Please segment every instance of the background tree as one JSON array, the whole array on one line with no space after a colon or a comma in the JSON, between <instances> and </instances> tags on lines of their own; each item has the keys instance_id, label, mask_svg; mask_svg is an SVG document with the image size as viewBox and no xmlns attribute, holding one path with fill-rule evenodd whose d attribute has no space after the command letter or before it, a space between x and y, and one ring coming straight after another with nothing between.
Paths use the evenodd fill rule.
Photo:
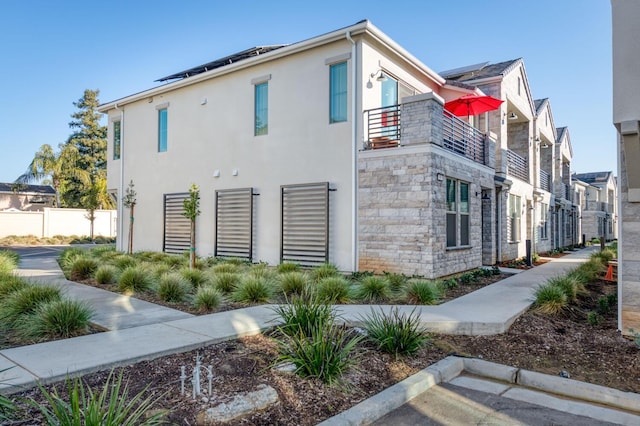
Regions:
<instances>
[{"instance_id":1,"label":"background tree","mask_svg":"<svg viewBox=\"0 0 640 426\"><path fill-rule=\"evenodd\" d=\"M133 249L133 235L134 215L134 211L137 200L136 198L137 194L134 189L134 184L132 180L131 180L123 198L123 205L130 210L130 221L129 225L128 246L128 253L132 255Z\"/></svg>"},{"instance_id":2,"label":"background tree","mask_svg":"<svg viewBox=\"0 0 640 426\"><path fill-rule=\"evenodd\" d=\"M195 269L196 251L196 218L201 213L199 209L199 202L200 198L198 185L192 184L189 190L189 197L183 201L183 216L190 220L190 269Z\"/></svg>"},{"instance_id":3,"label":"background tree","mask_svg":"<svg viewBox=\"0 0 640 426\"><path fill-rule=\"evenodd\" d=\"M112 205L113 201L107 192L106 187L106 177L97 177L92 179L91 185L83 195L80 201L83 206L87 211L86 217L90 222L90 238L92 242L94 239L94 231L95 211L100 209L111 208L106 206Z\"/></svg>"}]
</instances>

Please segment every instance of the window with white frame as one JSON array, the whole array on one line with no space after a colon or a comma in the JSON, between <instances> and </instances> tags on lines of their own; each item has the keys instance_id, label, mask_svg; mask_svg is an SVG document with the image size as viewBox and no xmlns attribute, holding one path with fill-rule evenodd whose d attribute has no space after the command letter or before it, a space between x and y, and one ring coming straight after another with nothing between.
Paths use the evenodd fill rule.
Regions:
<instances>
[{"instance_id":1,"label":"window with white frame","mask_svg":"<svg viewBox=\"0 0 640 426\"><path fill-rule=\"evenodd\" d=\"M446 183L446 227L447 247L453 247L468 246L470 243L470 230L469 183L461 181L455 179L447 178Z\"/></svg>"},{"instance_id":2,"label":"window with white frame","mask_svg":"<svg viewBox=\"0 0 640 426\"><path fill-rule=\"evenodd\" d=\"M520 241L521 237L521 197L513 194L509 194L509 215L510 229L509 242L516 242Z\"/></svg>"},{"instance_id":3,"label":"window with white frame","mask_svg":"<svg viewBox=\"0 0 640 426\"><path fill-rule=\"evenodd\" d=\"M548 240L548 220L549 206L545 203L540 203L540 221L539 238L542 240Z\"/></svg>"}]
</instances>

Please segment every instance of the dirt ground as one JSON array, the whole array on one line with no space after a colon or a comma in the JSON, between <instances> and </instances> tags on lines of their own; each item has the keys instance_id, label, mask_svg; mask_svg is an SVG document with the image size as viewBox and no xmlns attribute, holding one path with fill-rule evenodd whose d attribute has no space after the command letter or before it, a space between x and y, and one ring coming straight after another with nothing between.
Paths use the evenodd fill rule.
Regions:
<instances>
[{"instance_id":1,"label":"dirt ground","mask_svg":"<svg viewBox=\"0 0 640 426\"><path fill-rule=\"evenodd\" d=\"M358 347L359 365L345 375L340 385L327 386L316 380L306 379L272 368L277 352L277 346L270 333L217 344L194 351L169 356L124 367L123 371L132 395L148 384L148 392L158 398L155 408L169 410L166 420L173 424L194 425L198 414L207 408L230 400L239 393L255 390L261 384L271 385L278 392L279 403L248 418L237 420L232 424L253 425L313 425L352 406L450 354L483 358L487 360L556 375L563 371L575 379L633 392L640 393L640 349L631 341L622 338L616 330L615 310L600 314L598 326L587 323L587 313L596 310L599 297L616 292L616 284L598 280L588 286L589 294L580 298L579 304L556 316L543 315L530 310L517 320L504 335L475 337L432 335L432 341L414 356L396 359L378 351L368 343ZM213 365L213 394L191 400L189 379L186 384L186 394L181 396L180 367L193 368L197 354L202 356L203 365ZM83 377L88 385L100 387L109 372L100 372ZM21 414L27 420L19 424L38 424L40 420L34 410ZM38 390L32 390L19 396L42 400ZM203 380L205 390L208 382Z\"/></svg>"}]
</instances>

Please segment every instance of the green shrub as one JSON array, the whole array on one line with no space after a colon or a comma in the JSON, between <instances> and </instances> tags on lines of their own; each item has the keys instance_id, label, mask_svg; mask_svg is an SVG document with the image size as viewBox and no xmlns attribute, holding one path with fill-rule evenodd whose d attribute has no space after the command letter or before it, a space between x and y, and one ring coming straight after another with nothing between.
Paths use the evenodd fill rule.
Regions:
<instances>
[{"instance_id":1,"label":"green shrub","mask_svg":"<svg viewBox=\"0 0 640 426\"><path fill-rule=\"evenodd\" d=\"M590 311L587 315L587 321L589 325L595 326L599 325L602 321L602 317L596 312L594 311Z\"/></svg>"},{"instance_id":2,"label":"green shrub","mask_svg":"<svg viewBox=\"0 0 640 426\"><path fill-rule=\"evenodd\" d=\"M70 280L74 281L81 280L85 280L93 276L98 267L98 262L93 258L85 256L81 256L76 258L70 265L69 270L70 268Z\"/></svg>"},{"instance_id":3,"label":"green shrub","mask_svg":"<svg viewBox=\"0 0 640 426\"><path fill-rule=\"evenodd\" d=\"M222 304L223 300L223 295L221 291L214 287L209 285L198 288L193 300L193 306L197 309L201 311L211 311L217 308Z\"/></svg>"},{"instance_id":4,"label":"green shrub","mask_svg":"<svg viewBox=\"0 0 640 426\"><path fill-rule=\"evenodd\" d=\"M210 280L213 286L223 293L226 294L233 292L237 288L240 283L240 275L235 273L225 272L217 273L211 276Z\"/></svg>"},{"instance_id":5,"label":"green shrub","mask_svg":"<svg viewBox=\"0 0 640 426\"><path fill-rule=\"evenodd\" d=\"M94 277L97 283L102 284L115 284L118 280L118 269L112 265L103 265L98 267L98 268L95 272Z\"/></svg>"},{"instance_id":6,"label":"green shrub","mask_svg":"<svg viewBox=\"0 0 640 426\"><path fill-rule=\"evenodd\" d=\"M609 313L610 313L611 309L608 297L606 296L600 296L597 300L597 311L601 314L605 315Z\"/></svg>"},{"instance_id":7,"label":"green shrub","mask_svg":"<svg viewBox=\"0 0 640 426\"><path fill-rule=\"evenodd\" d=\"M469 272L462 274L459 276L459 280L461 284L468 285L476 281L476 277L474 273L472 272Z\"/></svg>"},{"instance_id":8,"label":"green shrub","mask_svg":"<svg viewBox=\"0 0 640 426\"><path fill-rule=\"evenodd\" d=\"M304 377L311 377L320 379L324 383L331 384L337 382L348 369L358 361L354 353L357 344L362 340L364 336L354 336L345 327L334 325L324 327L312 328L309 338L303 333L299 333L279 342L280 352L276 362L289 362L294 364L296 373Z\"/></svg>"},{"instance_id":9,"label":"green shrub","mask_svg":"<svg viewBox=\"0 0 640 426\"><path fill-rule=\"evenodd\" d=\"M497 266L493 266L491 269L491 271L492 275L496 276L501 274L500 268Z\"/></svg>"},{"instance_id":10,"label":"green shrub","mask_svg":"<svg viewBox=\"0 0 640 426\"><path fill-rule=\"evenodd\" d=\"M28 282L23 278L19 276L11 274L4 274L0 273L0 302L9 294L27 287L29 286Z\"/></svg>"},{"instance_id":11,"label":"green shrub","mask_svg":"<svg viewBox=\"0 0 640 426\"><path fill-rule=\"evenodd\" d=\"M180 270L181 274L192 286L195 289L207 283L208 279L204 272L199 269L190 269L187 267L185 267Z\"/></svg>"},{"instance_id":12,"label":"green shrub","mask_svg":"<svg viewBox=\"0 0 640 426\"><path fill-rule=\"evenodd\" d=\"M459 286L458 281L454 278L449 278L442 281L441 282L441 288L445 290L451 289L455 288Z\"/></svg>"},{"instance_id":13,"label":"green shrub","mask_svg":"<svg viewBox=\"0 0 640 426\"><path fill-rule=\"evenodd\" d=\"M296 272L299 271L300 267L297 263L289 262L284 262L277 266L277 272L280 273Z\"/></svg>"},{"instance_id":14,"label":"green shrub","mask_svg":"<svg viewBox=\"0 0 640 426\"><path fill-rule=\"evenodd\" d=\"M41 305L50 302L56 301L61 299L61 291L58 287L29 285L27 287L9 294L4 298L0 304L0 321L5 324L10 328L15 327L25 316L36 312Z\"/></svg>"},{"instance_id":15,"label":"green shrub","mask_svg":"<svg viewBox=\"0 0 640 426\"><path fill-rule=\"evenodd\" d=\"M273 288L270 282L261 278L252 276L245 277L231 294L232 299L237 302L248 303L263 303L268 301L271 297L273 293Z\"/></svg>"},{"instance_id":16,"label":"green shrub","mask_svg":"<svg viewBox=\"0 0 640 426\"><path fill-rule=\"evenodd\" d=\"M37 310L19 323L17 331L19 336L29 339L54 338L67 338L85 334L89 329L90 321L94 314L93 310L85 303L79 301L65 300L55 300L47 303L40 304Z\"/></svg>"},{"instance_id":17,"label":"green shrub","mask_svg":"<svg viewBox=\"0 0 640 426\"><path fill-rule=\"evenodd\" d=\"M400 314L398 308L394 306L388 314L381 309L378 313L372 309L371 314L362 319L363 327L366 331L367 339L376 344L379 350L396 355L406 355L413 354L429 341L425 328L421 326L419 314L418 316L413 309L408 316L404 313Z\"/></svg>"},{"instance_id":18,"label":"green shrub","mask_svg":"<svg viewBox=\"0 0 640 426\"><path fill-rule=\"evenodd\" d=\"M329 303L345 303L349 301L351 297L351 293L350 282L345 278L341 276L330 276L322 279L317 283L316 290L317 296L321 299L326 301Z\"/></svg>"},{"instance_id":19,"label":"green shrub","mask_svg":"<svg viewBox=\"0 0 640 426\"><path fill-rule=\"evenodd\" d=\"M278 281L281 289L285 295L301 295L306 289L309 284L309 279L307 275L299 272L292 271L283 273L279 276Z\"/></svg>"},{"instance_id":20,"label":"green shrub","mask_svg":"<svg viewBox=\"0 0 640 426\"><path fill-rule=\"evenodd\" d=\"M119 277L118 286L121 291L138 292L144 291L150 288L152 280L149 272L140 266L129 266L123 270Z\"/></svg>"},{"instance_id":21,"label":"green shrub","mask_svg":"<svg viewBox=\"0 0 640 426\"><path fill-rule=\"evenodd\" d=\"M182 302L192 289L191 283L181 274L173 272L174 273L168 273L162 276L159 281L157 291L159 297L166 302Z\"/></svg>"},{"instance_id":22,"label":"green shrub","mask_svg":"<svg viewBox=\"0 0 640 426\"><path fill-rule=\"evenodd\" d=\"M273 308L274 312L281 318L283 323L279 328L281 332L289 336L299 334L311 338L313 330L319 329L323 329L333 324L336 317L334 310L330 305L316 296L306 295L293 297L289 303Z\"/></svg>"},{"instance_id":23,"label":"green shrub","mask_svg":"<svg viewBox=\"0 0 640 426\"><path fill-rule=\"evenodd\" d=\"M388 281L384 277L376 276L370 276L362 279L359 286L357 287L356 298L369 302L379 302L388 299L390 292Z\"/></svg>"},{"instance_id":24,"label":"green shrub","mask_svg":"<svg viewBox=\"0 0 640 426\"><path fill-rule=\"evenodd\" d=\"M138 394L129 397L128 383L123 385L123 376L122 372L115 379L112 371L107 378L102 390L98 392L82 382L80 378L66 379L66 389L60 394L55 386L51 392L38 383L40 391L46 402L41 404L32 400L31 405L37 408L43 416L47 425L108 425L112 426L157 425L165 423L162 419L165 412L149 413L152 407L158 401L144 396L148 392L149 384Z\"/></svg>"},{"instance_id":25,"label":"green shrub","mask_svg":"<svg viewBox=\"0 0 640 426\"><path fill-rule=\"evenodd\" d=\"M18 254L12 251L8 250L0 250L0 273L10 274L12 271L17 268L20 259Z\"/></svg>"},{"instance_id":26,"label":"green shrub","mask_svg":"<svg viewBox=\"0 0 640 426\"><path fill-rule=\"evenodd\" d=\"M437 304L442 294L441 288L436 283L424 280L419 280L417 281L413 281L408 284L405 290L405 297L408 303L411 304L430 305Z\"/></svg>"},{"instance_id":27,"label":"green shrub","mask_svg":"<svg viewBox=\"0 0 640 426\"><path fill-rule=\"evenodd\" d=\"M534 292L535 299L534 303L538 311L547 314L556 314L565 309L568 303L567 300L567 296L563 290L563 289L558 286L547 283L540 286Z\"/></svg>"},{"instance_id":28,"label":"green shrub","mask_svg":"<svg viewBox=\"0 0 640 426\"><path fill-rule=\"evenodd\" d=\"M311 272L311 276L313 281L318 282L325 278L339 276L340 274L337 267L334 265L329 263L325 263L321 265L312 269Z\"/></svg>"}]
</instances>

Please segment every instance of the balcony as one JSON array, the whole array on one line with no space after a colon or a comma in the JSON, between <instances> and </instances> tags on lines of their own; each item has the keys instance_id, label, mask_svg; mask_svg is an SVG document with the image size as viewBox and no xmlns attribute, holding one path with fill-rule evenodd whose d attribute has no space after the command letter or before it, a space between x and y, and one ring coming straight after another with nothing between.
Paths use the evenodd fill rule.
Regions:
<instances>
[{"instance_id":1,"label":"balcony","mask_svg":"<svg viewBox=\"0 0 640 426\"><path fill-rule=\"evenodd\" d=\"M612 213L613 211L613 206L609 203L597 201L590 200L586 200L584 208L584 210L593 211L599 211L603 212Z\"/></svg>"},{"instance_id":2,"label":"balcony","mask_svg":"<svg viewBox=\"0 0 640 426\"><path fill-rule=\"evenodd\" d=\"M510 150L507 150L507 173L525 182L529 182L528 163L527 159L514 152Z\"/></svg>"},{"instance_id":3,"label":"balcony","mask_svg":"<svg viewBox=\"0 0 640 426\"><path fill-rule=\"evenodd\" d=\"M548 192L551 192L551 178L549 173L543 170L540 170L539 185L541 187L539 188Z\"/></svg>"},{"instance_id":4,"label":"balcony","mask_svg":"<svg viewBox=\"0 0 640 426\"><path fill-rule=\"evenodd\" d=\"M485 164L485 135L464 121L443 110L442 121L442 148L481 164ZM392 148L400 146L402 125L401 114L401 105L378 108L365 111L366 132L365 150L376 149Z\"/></svg>"}]
</instances>

